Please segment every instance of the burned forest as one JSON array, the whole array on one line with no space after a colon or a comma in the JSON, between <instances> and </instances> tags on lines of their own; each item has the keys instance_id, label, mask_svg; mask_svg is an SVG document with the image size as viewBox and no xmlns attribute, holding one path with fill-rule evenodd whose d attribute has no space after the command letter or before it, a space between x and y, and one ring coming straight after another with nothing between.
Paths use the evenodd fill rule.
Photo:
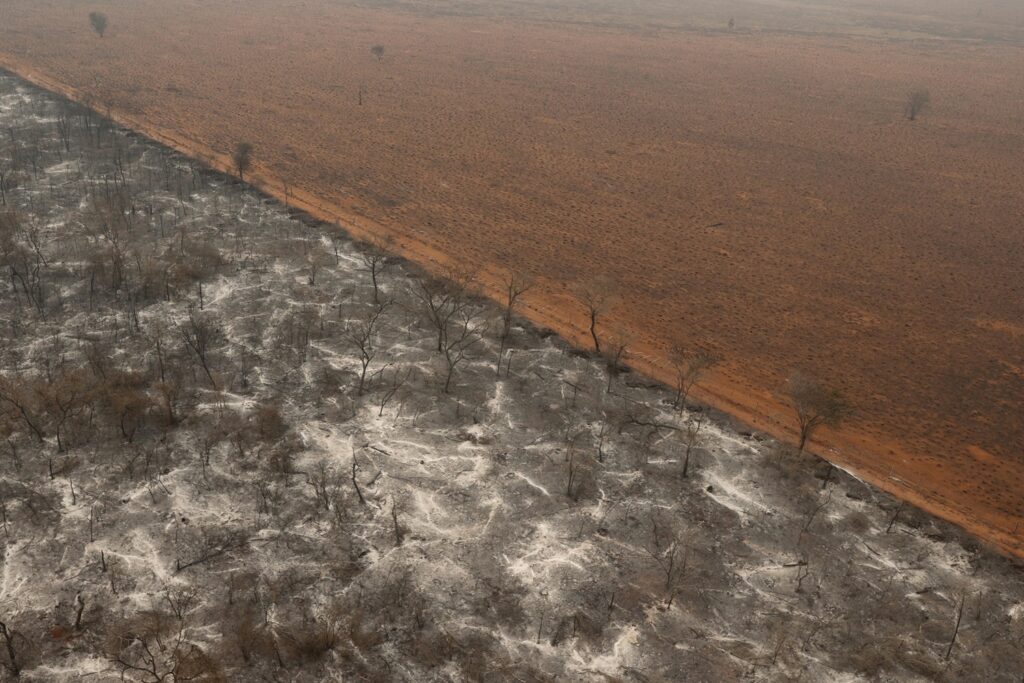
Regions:
<instances>
[{"instance_id":1,"label":"burned forest","mask_svg":"<svg viewBox=\"0 0 1024 683\"><path fill-rule=\"evenodd\" d=\"M712 359L698 349L680 349L680 387L662 386L628 370L630 346L608 334L600 356L525 322L516 309L527 276L510 272L506 306L482 298L473 271L434 276L392 254L387 245L357 243L339 226L318 222L240 182L245 172L223 175L112 124L100 114L0 75L0 680L39 681L730 681L1019 681L1024 667L1024 591L1016 565L965 534L806 454L749 430L686 396Z\"/></svg>"}]
</instances>

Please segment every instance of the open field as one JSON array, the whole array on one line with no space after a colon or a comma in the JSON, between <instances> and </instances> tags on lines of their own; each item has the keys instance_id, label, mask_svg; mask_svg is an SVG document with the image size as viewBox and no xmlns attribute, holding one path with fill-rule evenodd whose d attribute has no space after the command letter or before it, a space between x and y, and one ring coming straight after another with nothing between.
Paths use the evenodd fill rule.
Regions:
<instances>
[{"instance_id":1,"label":"open field","mask_svg":"<svg viewBox=\"0 0 1024 683\"><path fill-rule=\"evenodd\" d=\"M1020 554L1019 521L1024 514L1024 321L1022 207L1024 203L1024 62L1020 3L985 2L966 11L956 2L846 3L841 11L822 3L692 3L692 14L666 1L624 11L615 3L394 3L110 0L92 3L9 0L0 7L0 63L81 98L196 155L222 154L243 138L257 145L258 183L280 194L282 180L316 214L337 218L356 234L393 233L406 254L425 263L448 258L531 273L545 279L529 300L531 318L582 342L583 310L572 297L573 288L598 276L614 279L620 296L613 323L632 335L634 366L666 379L665 351L673 343L714 348L728 360L702 396L770 434L792 435L780 387L797 367L827 379L854 400L859 414L841 433L823 435L816 451ZM914 123L902 116L908 90L928 87L933 105ZM93 8L108 12L112 26L103 40L90 33L84 15ZM368 50L375 43L387 48L380 62Z\"/></svg>"},{"instance_id":2,"label":"open field","mask_svg":"<svg viewBox=\"0 0 1024 683\"><path fill-rule=\"evenodd\" d=\"M321 681L497 682L732 681L1016 683L1024 669L1024 588L1020 566L951 526L763 435L735 431L720 412L673 405L673 393L634 373L617 374L549 332L512 318L508 366L496 373L498 306L429 277L420 268L352 242L344 233L5 74L0 74L0 125L20 162L0 215L0 260L12 274L0 284L0 634L0 680L45 683ZM459 296L461 314L444 325L446 346L469 320L475 332L451 379L423 293Z\"/></svg>"}]
</instances>

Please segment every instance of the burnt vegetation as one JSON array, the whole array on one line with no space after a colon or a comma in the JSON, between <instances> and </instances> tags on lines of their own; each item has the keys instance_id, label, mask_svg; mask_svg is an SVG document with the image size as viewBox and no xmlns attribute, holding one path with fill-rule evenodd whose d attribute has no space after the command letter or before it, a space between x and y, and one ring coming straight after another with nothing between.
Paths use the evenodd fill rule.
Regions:
<instances>
[{"instance_id":1,"label":"burnt vegetation","mask_svg":"<svg viewBox=\"0 0 1024 683\"><path fill-rule=\"evenodd\" d=\"M532 279L508 273L498 306L481 298L480 274L452 268L441 279L391 255L388 244L366 245L114 126L84 107L56 100L0 74L0 273L0 668L13 680L76 680L87 670L102 680L151 681L297 680L671 680L682 671L695 680L835 680L842 676L1007 681L1021 666L1024 590L1014 567L937 522L840 472L820 483L813 458L754 434L736 432L724 416L692 401L693 390L721 359L698 347L677 348L678 385L659 388L629 372L630 339L604 322L615 295L605 283L577 285L590 317L583 351L528 325L518 316ZM790 391L805 438L845 415L845 404L820 384L793 384ZM240 180L248 169L236 151L233 170Z\"/></svg>"}]
</instances>

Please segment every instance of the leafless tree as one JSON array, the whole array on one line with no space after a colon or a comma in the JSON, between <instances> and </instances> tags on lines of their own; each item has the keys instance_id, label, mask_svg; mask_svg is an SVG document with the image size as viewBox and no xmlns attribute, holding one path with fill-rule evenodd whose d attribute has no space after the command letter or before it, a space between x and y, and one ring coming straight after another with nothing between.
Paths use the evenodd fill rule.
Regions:
<instances>
[{"instance_id":1,"label":"leafless tree","mask_svg":"<svg viewBox=\"0 0 1024 683\"><path fill-rule=\"evenodd\" d=\"M56 119L56 125L57 131L65 151L69 154L73 120L71 109L69 105L62 103L58 108Z\"/></svg>"},{"instance_id":2,"label":"leafless tree","mask_svg":"<svg viewBox=\"0 0 1024 683\"><path fill-rule=\"evenodd\" d=\"M12 629L4 622L0 620L0 638L3 638L8 660L6 666L12 677L16 678L20 677L21 667L15 643L15 638L21 635Z\"/></svg>"},{"instance_id":3,"label":"leafless tree","mask_svg":"<svg viewBox=\"0 0 1024 683\"><path fill-rule=\"evenodd\" d=\"M207 377L213 389L217 391L218 387L211 370L211 362L210 355L213 347L221 338L221 331L206 317L197 315L194 308L190 307L188 319L179 328L180 335L186 347L192 351Z\"/></svg>"},{"instance_id":4,"label":"leafless tree","mask_svg":"<svg viewBox=\"0 0 1024 683\"><path fill-rule=\"evenodd\" d=\"M383 45L376 44L370 48L371 54L378 59L378 61L382 60L385 53L385 49Z\"/></svg>"},{"instance_id":5,"label":"leafless tree","mask_svg":"<svg viewBox=\"0 0 1024 683\"><path fill-rule=\"evenodd\" d=\"M597 329L600 317L604 315L613 302L614 297L612 284L608 281L601 279L581 284L577 289L577 296L586 309L588 317L588 330L594 345L594 351L600 354L602 349Z\"/></svg>"},{"instance_id":6,"label":"leafless tree","mask_svg":"<svg viewBox=\"0 0 1024 683\"><path fill-rule=\"evenodd\" d=\"M76 594L75 601L75 606L76 606L74 623L73 628L77 631L81 629L82 619L86 604L85 600L80 592Z\"/></svg>"},{"instance_id":7,"label":"leafless tree","mask_svg":"<svg viewBox=\"0 0 1024 683\"><path fill-rule=\"evenodd\" d=\"M452 324L470 303L471 293L476 281L475 273L458 269L449 269L446 279L437 279L426 276L415 279L411 286L411 294L422 306L426 315L437 334L437 353L443 353L447 334Z\"/></svg>"},{"instance_id":8,"label":"leafless tree","mask_svg":"<svg viewBox=\"0 0 1024 683\"><path fill-rule=\"evenodd\" d=\"M953 649L956 643L961 625L967 595L965 593L961 595L953 632L950 642L946 650L944 657L945 660L949 660Z\"/></svg>"},{"instance_id":9,"label":"leafless tree","mask_svg":"<svg viewBox=\"0 0 1024 683\"><path fill-rule=\"evenodd\" d=\"M602 353L607 378L606 393L611 393L613 380L618 377L624 368L624 363L628 353L629 339L623 332L615 332L606 341L605 347Z\"/></svg>"},{"instance_id":10,"label":"leafless tree","mask_svg":"<svg viewBox=\"0 0 1024 683\"><path fill-rule=\"evenodd\" d=\"M205 528L198 531L198 536L190 547L185 548L189 556L184 560L180 557L176 558L175 565L175 572L180 572L222 556L233 550L244 547L249 542L243 531L218 528Z\"/></svg>"},{"instance_id":11,"label":"leafless tree","mask_svg":"<svg viewBox=\"0 0 1024 683\"><path fill-rule=\"evenodd\" d=\"M306 254L306 262L309 268L308 283L310 287L315 287L317 275L320 270L330 265L335 259L321 247L317 245Z\"/></svg>"},{"instance_id":12,"label":"leafless tree","mask_svg":"<svg viewBox=\"0 0 1024 683\"><path fill-rule=\"evenodd\" d=\"M366 501L359 484L357 476L358 472L358 465L355 451L353 452L351 466L351 481L354 489L357 494L358 499L361 505L366 505Z\"/></svg>"},{"instance_id":13,"label":"leafless tree","mask_svg":"<svg viewBox=\"0 0 1024 683\"><path fill-rule=\"evenodd\" d=\"M11 161L0 154L0 205L7 206L7 193L9 189L9 182L12 174Z\"/></svg>"},{"instance_id":14,"label":"leafless tree","mask_svg":"<svg viewBox=\"0 0 1024 683\"><path fill-rule=\"evenodd\" d=\"M122 679L149 683L165 683L169 681L204 681L208 683L224 679L216 662L197 645L187 640L184 622L171 615L160 612L143 612L136 617L113 625L108 632L104 648L105 655L121 670Z\"/></svg>"},{"instance_id":15,"label":"leafless tree","mask_svg":"<svg viewBox=\"0 0 1024 683\"><path fill-rule=\"evenodd\" d=\"M406 503L404 499L400 500L398 498L392 497L391 513L395 543L396 547L401 546L404 540L404 532L399 520L399 513L404 511Z\"/></svg>"},{"instance_id":16,"label":"leafless tree","mask_svg":"<svg viewBox=\"0 0 1024 683\"><path fill-rule=\"evenodd\" d=\"M906 115L909 120L914 121L927 106L930 102L930 94L928 90L922 89L917 89L909 93L907 97L906 110Z\"/></svg>"},{"instance_id":17,"label":"leafless tree","mask_svg":"<svg viewBox=\"0 0 1024 683\"><path fill-rule=\"evenodd\" d=\"M666 606L670 607L678 591L678 585L687 568L688 558L688 551L679 534L672 530L670 522L662 522L653 512L651 516L652 532L651 544L646 549L658 565L665 577Z\"/></svg>"},{"instance_id":18,"label":"leafless tree","mask_svg":"<svg viewBox=\"0 0 1024 683\"><path fill-rule=\"evenodd\" d=\"M514 272L509 272L503 281L505 298L499 349L496 367L500 377L503 358L510 339L514 315L520 300L523 295L533 287L534 283L533 278Z\"/></svg>"},{"instance_id":19,"label":"leafless tree","mask_svg":"<svg viewBox=\"0 0 1024 683\"><path fill-rule=\"evenodd\" d=\"M573 438L567 449L566 456L567 460L566 465L567 478L566 479L566 496L573 500L577 500L580 487L580 477L585 465L582 461L582 457L575 445L576 438ZM582 434L580 432L574 436L577 437Z\"/></svg>"},{"instance_id":20,"label":"leafless tree","mask_svg":"<svg viewBox=\"0 0 1024 683\"><path fill-rule=\"evenodd\" d=\"M392 246L391 238L386 238L380 245L376 241L370 245L360 254L360 258L364 265L366 271L370 273L374 294L374 304L380 304L380 275L392 264L393 260L386 249Z\"/></svg>"},{"instance_id":21,"label":"leafless tree","mask_svg":"<svg viewBox=\"0 0 1024 683\"><path fill-rule=\"evenodd\" d=\"M827 387L816 379L798 372L788 382L788 393L797 416L799 432L799 441L798 448L802 452L813 433L822 425L836 428L851 412L850 407L840 393Z\"/></svg>"},{"instance_id":22,"label":"leafless tree","mask_svg":"<svg viewBox=\"0 0 1024 683\"><path fill-rule=\"evenodd\" d=\"M447 366L447 372L444 387L444 392L449 393L452 379L456 368L465 358L469 351L482 341L482 334L487 325L487 321L481 308L470 306L461 306L447 322L443 339L442 350Z\"/></svg>"},{"instance_id":23,"label":"leafless tree","mask_svg":"<svg viewBox=\"0 0 1024 683\"><path fill-rule=\"evenodd\" d=\"M199 597L199 591L195 586L173 587L169 586L164 589L163 599L171 613L179 620L183 620L188 612L198 605Z\"/></svg>"},{"instance_id":24,"label":"leafless tree","mask_svg":"<svg viewBox=\"0 0 1024 683\"><path fill-rule=\"evenodd\" d=\"M368 315L351 325L344 333L344 337L359 355L360 365L359 383L357 389L357 395L363 396L368 369L377 354L376 333L378 325L383 314L390 305L390 302L376 304Z\"/></svg>"},{"instance_id":25,"label":"leafless tree","mask_svg":"<svg viewBox=\"0 0 1024 683\"><path fill-rule=\"evenodd\" d=\"M108 18L103 12L93 11L88 14L89 21L93 29L99 37L103 38L108 26Z\"/></svg>"},{"instance_id":26,"label":"leafless tree","mask_svg":"<svg viewBox=\"0 0 1024 683\"><path fill-rule=\"evenodd\" d=\"M251 168L254 149L253 144L246 142L239 142L235 147L232 156L233 164L240 181L244 182L245 173Z\"/></svg>"},{"instance_id":27,"label":"leafless tree","mask_svg":"<svg viewBox=\"0 0 1024 683\"><path fill-rule=\"evenodd\" d=\"M814 507L811 510L802 526L797 538L798 547L802 541L803 537L809 530L812 524L820 512L830 505L832 498L833 492L830 488L822 497L819 503Z\"/></svg>"},{"instance_id":28,"label":"leafless tree","mask_svg":"<svg viewBox=\"0 0 1024 683\"><path fill-rule=\"evenodd\" d=\"M687 478L692 451L703 444L703 437L702 430L706 417L702 411L693 419L687 422L685 430L681 431L685 448L682 473L682 477Z\"/></svg>"},{"instance_id":29,"label":"leafless tree","mask_svg":"<svg viewBox=\"0 0 1024 683\"><path fill-rule=\"evenodd\" d=\"M35 383L29 383L20 378L12 379L0 376L0 403L6 403L14 409L20 419L40 444L44 442L46 435L44 417L44 410L43 395L35 389Z\"/></svg>"},{"instance_id":30,"label":"leafless tree","mask_svg":"<svg viewBox=\"0 0 1024 683\"><path fill-rule=\"evenodd\" d=\"M686 402L694 386L698 384L704 376L706 372L719 363L720 359L717 355L706 349L701 349L691 352L679 345L675 345L669 352L669 359L675 372L675 404L680 414L685 408Z\"/></svg>"},{"instance_id":31,"label":"leafless tree","mask_svg":"<svg viewBox=\"0 0 1024 683\"><path fill-rule=\"evenodd\" d=\"M390 375L385 374L382 382L384 389L381 395L378 414L378 417L382 417L386 406L406 384L412 376L415 368L413 367L408 367L404 371L398 368L393 369Z\"/></svg>"}]
</instances>

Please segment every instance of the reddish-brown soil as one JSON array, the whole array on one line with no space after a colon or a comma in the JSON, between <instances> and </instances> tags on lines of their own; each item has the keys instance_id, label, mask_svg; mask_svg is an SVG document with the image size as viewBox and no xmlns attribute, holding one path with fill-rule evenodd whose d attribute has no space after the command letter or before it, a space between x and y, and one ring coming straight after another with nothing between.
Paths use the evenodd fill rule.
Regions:
<instances>
[{"instance_id":1,"label":"reddish-brown soil","mask_svg":"<svg viewBox=\"0 0 1024 683\"><path fill-rule=\"evenodd\" d=\"M570 294L579 283L603 277L617 283L613 325L631 333L636 367L668 380L665 351L673 342L714 347L729 361L705 386L702 396L759 428L785 438L792 428L780 387L795 368L824 377L854 400L858 415L839 433L822 433L817 452L1020 555L1024 550L1024 324L1024 10L1010 2L961 3L851 2L841 14L822 4L784 2L762 6L693 0L688 9L653 0L643 9L567 0L560 4L462 2L354 4L331 0L97 0L7 0L0 8L0 64L94 105L182 150L211 159L245 139L257 146L257 183L280 196L283 180L303 207L363 235L392 233L407 255L430 264L452 259L483 266L492 278L506 267L544 278L529 300L531 317L581 341L582 310ZM933 105L914 123L901 114L909 89L929 88ZM90 33L85 14L94 8L110 15L110 30L103 40ZM374 43L387 48L380 62L369 53ZM734 31L723 30L730 13L738 20Z\"/></svg>"}]
</instances>

